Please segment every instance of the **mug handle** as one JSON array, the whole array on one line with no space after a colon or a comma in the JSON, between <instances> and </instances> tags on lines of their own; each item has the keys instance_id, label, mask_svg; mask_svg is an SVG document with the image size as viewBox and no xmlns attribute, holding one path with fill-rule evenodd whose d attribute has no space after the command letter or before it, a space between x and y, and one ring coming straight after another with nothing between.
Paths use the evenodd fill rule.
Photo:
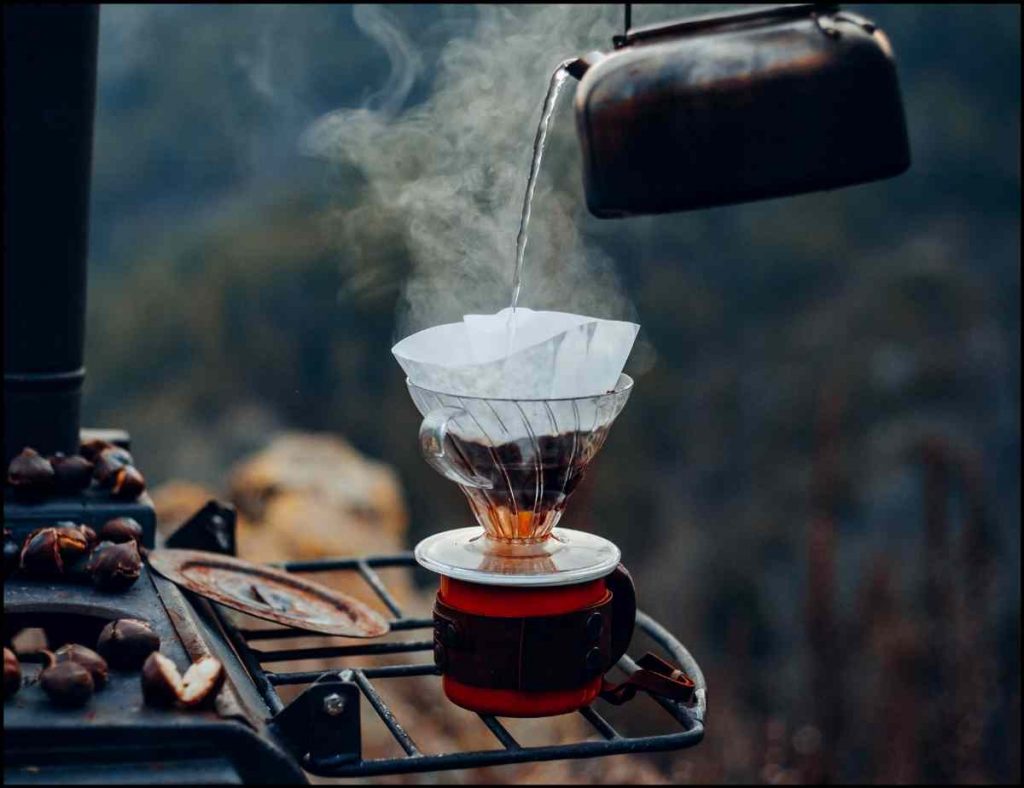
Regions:
<instances>
[{"instance_id":1,"label":"mug handle","mask_svg":"<svg viewBox=\"0 0 1024 788\"><path fill-rule=\"evenodd\" d=\"M609 668L613 667L628 649L635 627L637 605L635 585L630 574L623 564L619 563L613 571L605 579L607 587L613 593L612 608L612 623Z\"/></svg>"},{"instance_id":2,"label":"mug handle","mask_svg":"<svg viewBox=\"0 0 1024 788\"><path fill-rule=\"evenodd\" d=\"M445 449L449 423L458 416L467 414L464 408L456 407L440 407L429 412L423 420L419 432L419 445L422 456L433 468L446 478L458 484L479 489L490 489L494 486L490 480L475 473L467 474L454 465Z\"/></svg>"}]
</instances>

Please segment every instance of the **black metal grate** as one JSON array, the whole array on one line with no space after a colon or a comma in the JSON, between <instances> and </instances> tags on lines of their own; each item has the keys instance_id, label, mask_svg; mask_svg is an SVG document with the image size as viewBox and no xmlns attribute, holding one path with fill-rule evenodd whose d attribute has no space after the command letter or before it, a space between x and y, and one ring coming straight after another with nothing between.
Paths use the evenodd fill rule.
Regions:
<instances>
[{"instance_id":1,"label":"black metal grate","mask_svg":"<svg viewBox=\"0 0 1024 788\"><path fill-rule=\"evenodd\" d=\"M275 687L290 685L311 685L329 676L354 684L370 704L404 752L405 756L364 760L349 753L305 755L303 765L307 771L321 776L350 777L471 768L524 762L604 756L617 754L676 750L693 746L703 739L706 704L705 684L702 672L687 650L663 627L641 611L637 613L637 628L645 633L696 682L695 701L689 706L654 696L654 700L667 712L673 729L661 734L638 737L624 736L592 706L578 711L601 739L546 746L522 746L498 718L490 715L478 715L501 746L495 749L439 754L423 753L373 684L373 679L441 675L433 662L390 665L347 666L333 671L290 672L264 670L263 663L433 651L433 619L406 617L375 569L401 567L416 568L412 553L351 559L300 561L278 564L278 568L297 573L349 571L358 573L392 614L391 632L426 630L432 639L275 650L255 649L250 643L318 635L289 628L252 630L235 627L219 607L215 606L220 622L273 716L286 709ZM627 654L617 664L627 675L636 670L636 663Z\"/></svg>"}]
</instances>

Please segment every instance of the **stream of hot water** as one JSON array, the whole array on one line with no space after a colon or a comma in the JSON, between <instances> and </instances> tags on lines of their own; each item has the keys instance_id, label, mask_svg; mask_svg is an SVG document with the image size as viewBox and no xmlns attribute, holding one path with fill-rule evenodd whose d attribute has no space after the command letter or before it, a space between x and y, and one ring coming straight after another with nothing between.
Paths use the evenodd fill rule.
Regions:
<instances>
[{"instance_id":1,"label":"stream of hot water","mask_svg":"<svg viewBox=\"0 0 1024 788\"><path fill-rule=\"evenodd\" d=\"M533 153L522 210L520 224L516 242L516 252L514 274L512 282L509 343L515 334L515 313L522 286L522 277L527 239L527 233L536 183L546 142L550 121L555 109L560 90L569 75L567 68L573 61L566 60L559 64L551 76L533 146Z\"/></svg>"}]
</instances>

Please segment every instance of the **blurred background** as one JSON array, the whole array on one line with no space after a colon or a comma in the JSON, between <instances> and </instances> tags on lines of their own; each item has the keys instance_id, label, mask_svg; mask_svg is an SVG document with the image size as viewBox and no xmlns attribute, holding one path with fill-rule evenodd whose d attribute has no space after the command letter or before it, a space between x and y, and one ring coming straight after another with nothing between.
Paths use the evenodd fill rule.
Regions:
<instances>
[{"instance_id":1,"label":"blurred background","mask_svg":"<svg viewBox=\"0 0 1024 788\"><path fill-rule=\"evenodd\" d=\"M535 203L522 304L634 319L643 327L631 364L636 391L562 522L613 538L637 580L641 606L678 634L704 668L709 686L710 732L697 749L648 762L650 780L754 782L1020 782L1020 6L852 5L887 31L895 49L911 138L912 170L897 179L829 193L655 218L600 221L585 212L570 94L559 102ZM92 199L85 426L127 428L152 486L186 481L222 493L236 464L287 433L329 435L393 469L408 521L404 543L471 520L463 498L417 456L415 411L389 348L415 328L506 305L520 205L546 80L559 60L607 47L621 24L621 6L417 6L103 6ZM636 25L731 6L637 6Z\"/></svg>"}]
</instances>

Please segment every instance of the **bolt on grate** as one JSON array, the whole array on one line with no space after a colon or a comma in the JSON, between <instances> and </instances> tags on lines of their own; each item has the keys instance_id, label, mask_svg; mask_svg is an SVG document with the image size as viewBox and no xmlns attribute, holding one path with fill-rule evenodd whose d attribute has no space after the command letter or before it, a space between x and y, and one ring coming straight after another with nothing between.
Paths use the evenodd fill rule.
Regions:
<instances>
[{"instance_id":1,"label":"bolt on grate","mask_svg":"<svg viewBox=\"0 0 1024 788\"><path fill-rule=\"evenodd\" d=\"M657 622L641 611L637 611L637 629L647 634L695 683L694 701L689 705L656 696L650 697L667 712L674 728L668 732L643 736L624 736L591 705L578 711L600 738L554 745L523 746L496 716L477 714L501 747L493 749L437 754L423 753L371 680L441 675L434 663L348 666L334 670L296 671L265 670L263 664L308 659L328 659L433 652L433 639L335 646L271 649L254 648L251 643L318 636L292 628L250 629L235 627L219 605L212 605L220 625L245 666L274 719L282 738L287 740L307 771L320 776L352 777L460 769L537 761L597 757L617 754L681 750L695 745L703 739L706 707L705 682L701 670L687 650ZM433 636L433 618L407 617L375 569L417 567L411 552L392 555L279 563L277 568L296 573L357 572L392 615L390 632L426 630ZM401 757L362 759L359 743L359 695L365 698L405 754ZM304 693L286 706L275 688L293 685L310 685ZM625 654L617 666L629 676L638 668L634 660ZM336 724L343 728L334 739L324 730ZM308 704L308 709L292 710L298 704Z\"/></svg>"}]
</instances>

